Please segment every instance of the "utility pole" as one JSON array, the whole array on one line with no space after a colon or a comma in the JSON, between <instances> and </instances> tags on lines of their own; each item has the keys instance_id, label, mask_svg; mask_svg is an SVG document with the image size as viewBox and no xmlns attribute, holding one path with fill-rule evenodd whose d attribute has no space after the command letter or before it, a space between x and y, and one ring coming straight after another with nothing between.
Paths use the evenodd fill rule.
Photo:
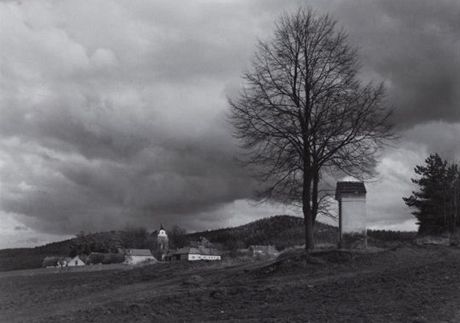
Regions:
<instances>
[{"instance_id":1,"label":"utility pole","mask_svg":"<svg viewBox=\"0 0 460 323\"><path fill-rule=\"evenodd\" d=\"M458 213L458 200L457 202L458 196L457 189L458 183L458 179L454 184L454 205L453 220L453 224L452 233L455 234L456 230L457 219Z\"/></svg>"},{"instance_id":2,"label":"utility pole","mask_svg":"<svg viewBox=\"0 0 460 323\"><path fill-rule=\"evenodd\" d=\"M448 224L446 210L446 198L447 194L445 185L444 183L443 187L442 208L443 212L443 216L444 222L443 224L444 228L448 228Z\"/></svg>"}]
</instances>

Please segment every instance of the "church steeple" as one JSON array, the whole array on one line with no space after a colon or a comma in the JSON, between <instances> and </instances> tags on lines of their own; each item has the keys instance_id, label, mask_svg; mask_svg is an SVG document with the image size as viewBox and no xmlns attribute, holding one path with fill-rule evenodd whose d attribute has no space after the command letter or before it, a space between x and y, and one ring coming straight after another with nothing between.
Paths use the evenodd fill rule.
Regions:
<instances>
[{"instance_id":1,"label":"church steeple","mask_svg":"<svg viewBox=\"0 0 460 323\"><path fill-rule=\"evenodd\" d=\"M160 229L158 233L157 239L160 251L162 254L166 253L169 248L169 241L167 233L162 224L161 223Z\"/></svg>"}]
</instances>

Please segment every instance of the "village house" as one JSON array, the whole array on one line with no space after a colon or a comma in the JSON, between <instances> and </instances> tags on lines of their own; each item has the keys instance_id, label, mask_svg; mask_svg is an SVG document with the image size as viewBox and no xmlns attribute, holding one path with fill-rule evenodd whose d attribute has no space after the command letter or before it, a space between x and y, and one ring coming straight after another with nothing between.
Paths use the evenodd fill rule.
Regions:
<instances>
[{"instance_id":1,"label":"village house","mask_svg":"<svg viewBox=\"0 0 460 323\"><path fill-rule=\"evenodd\" d=\"M146 262L157 262L157 259L154 257L149 249L126 249L125 252L125 262L123 263L133 265Z\"/></svg>"},{"instance_id":2,"label":"village house","mask_svg":"<svg viewBox=\"0 0 460 323\"><path fill-rule=\"evenodd\" d=\"M67 267L84 266L86 265L84 261L78 255L72 258L66 259L66 265Z\"/></svg>"},{"instance_id":3,"label":"village house","mask_svg":"<svg viewBox=\"0 0 460 323\"><path fill-rule=\"evenodd\" d=\"M75 266L84 266L85 264L78 256L73 258L69 257L50 256L46 256L42 262L42 266L46 268L61 268Z\"/></svg>"},{"instance_id":4,"label":"village house","mask_svg":"<svg viewBox=\"0 0 460 323\"><path fill-rule=\"evenodd\" d=\"M221 261L221 256L217 250L213 248L208 248L200 246L198 247L186 247L171 251L165 256L165 261L198 261L202 260L211 261Z\"/></svg>"}]
</instances>

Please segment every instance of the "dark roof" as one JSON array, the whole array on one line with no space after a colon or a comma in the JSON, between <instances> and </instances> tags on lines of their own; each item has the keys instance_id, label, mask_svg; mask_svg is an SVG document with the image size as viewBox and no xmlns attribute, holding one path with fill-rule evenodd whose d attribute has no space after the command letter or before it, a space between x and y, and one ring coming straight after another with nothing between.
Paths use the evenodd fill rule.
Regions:
<instances>
[{"instance_id":1,"label":"dark roof","mask_svg":"<svg viewBox=\"0 0 460 323\"><path fill-rule=\"evenodd\" d=\"M127 254L131 256L152 256L152 254L150 250L148 249L127 249Z\"/></svg>"},{"instance_id":2,"label":"dark roof","mask_svg":"<svg viewBox=\"0 0 460 323\"><path fill-rule=\"evenodd\" d=\"M351 194L362 195L366 194L366 190L365 186L363 182L350 182L344 181L342 182L337 182L335 198L339 199L340 195L345 194Z\"/></svg>"},{"instance_id":3,"label":"dark roof","mask_svg":"<svg viewBox=\"0 0 460 323\"><path fill-rule=\"evenodd\" d=\"M186 247L171 251L168 253L177 255L180 254L191 254L210 255L219 255L219 251L213 248L209 248L201 247L201 246L197 248L195 247Z\"/></svg>"}]
</instances>

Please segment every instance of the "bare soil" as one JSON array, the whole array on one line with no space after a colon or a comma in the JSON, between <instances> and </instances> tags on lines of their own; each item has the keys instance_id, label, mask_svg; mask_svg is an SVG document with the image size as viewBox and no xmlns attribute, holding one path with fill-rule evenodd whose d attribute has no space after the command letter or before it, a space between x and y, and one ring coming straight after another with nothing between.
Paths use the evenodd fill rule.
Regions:
<instances>
[{"instance_id":1,"label":"bare soil","mask_svg":"<svg viewBox=\"0 0 460 323\"><path fill-rule=\"evenodd\" d=\"M159 264L139 268L121 267L80 271L61 272L54 270L43 270L0 273L0 322L201 322L205 321L252 322L460 322L460 249L445 247L426 247L404 246L396 249L373 253L324 252L307 259L299 252L292 252L275 260L264 260L245 262Z\"/></svg>"}]
</instances>

